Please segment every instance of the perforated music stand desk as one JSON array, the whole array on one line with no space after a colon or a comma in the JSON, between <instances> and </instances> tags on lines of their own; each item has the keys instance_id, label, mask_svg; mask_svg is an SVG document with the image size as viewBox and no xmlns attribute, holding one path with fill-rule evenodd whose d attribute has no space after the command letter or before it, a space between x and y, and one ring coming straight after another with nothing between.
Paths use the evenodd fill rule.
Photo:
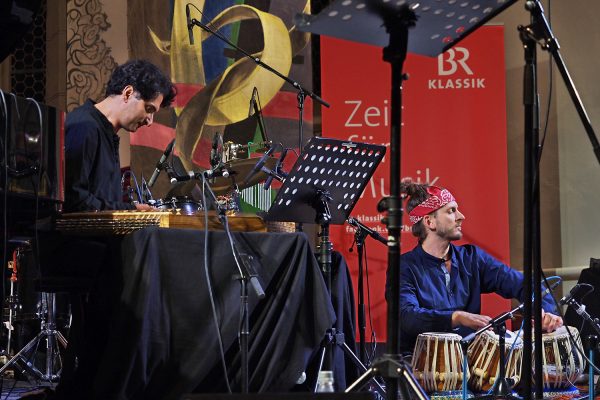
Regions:
<instances>
[{"instance_id":1,"label":"perforated music stand desk","mask_svg":"<svg viewBox=\"0 0 600 400\"><path fill-rule=\"evenodd\" d=\"M369 6L380 4L390 9L406 5L417 15L418 21L411 31L408 40L408 52L434 57L447 50L518 0L403 0L380 1L354 0L336 0L316 15L298 14L295 20L298 30L383 47L389 44L389 34L386 30L384 18Z\"/></svg>"},{"instance_id":2,"label":"perforated music stand desk","mask_svg":"<svg viewBox=\"0 0 600 400\"><path fill-rule=\"evenodd\" d=\"M320 194L324 191L328 192L330 198L327 202L331 217L327 224L343 224L348 217L370 179L386 152L386 146L346 141L329 138L313 137L305 147L301 157L296 162L279 191L273 203L265 217L267 221L276 221L306 223L319 223Z\"/></svg>"}]
</instances>

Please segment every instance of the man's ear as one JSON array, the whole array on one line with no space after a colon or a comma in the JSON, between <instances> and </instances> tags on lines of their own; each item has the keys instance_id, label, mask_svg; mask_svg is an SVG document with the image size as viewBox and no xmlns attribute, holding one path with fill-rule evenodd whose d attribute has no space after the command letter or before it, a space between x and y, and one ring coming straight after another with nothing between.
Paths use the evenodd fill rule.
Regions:
<instances>
[{"instance_id":1,"label":"man's ear","mask_svg":"<svg viewBox=\"0 0 600 400\"><path fill-rule=\"evenodd\" d=\"M125 102L127 102L134 94L134 90L133 86L129 85L128 85L124 87L122 91L122 97Z\"/></svg>"},{"instance_id":2,"label":"man's ear","mask_svg":"<svg viewBox=\"0 0 600 400\"><path fill-rule=\"evenodd\" d=\"M434 218L433 214L428 214L423 217L423 224L430 230L435 230L436 224L435 218Z\"/></svg>"}]
</instances>

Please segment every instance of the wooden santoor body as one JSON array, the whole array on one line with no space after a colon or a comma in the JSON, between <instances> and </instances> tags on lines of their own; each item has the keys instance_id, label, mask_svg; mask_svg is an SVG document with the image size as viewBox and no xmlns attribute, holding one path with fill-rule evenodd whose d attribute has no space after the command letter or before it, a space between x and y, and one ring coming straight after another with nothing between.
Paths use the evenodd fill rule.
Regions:
<instances>
[{"instance_id":1,"label":"wooden santoor body","mask_svg":"<svg viewBox=\"0 0 600 400\"><path fill-rule=\"evenodd\" d=\"M67 233L97 235L124 235L146 227L153 226L168 228L191 229L203 230L205 226L205 217L204 212L199 212L193 215L184 215L169 211L94 211L89 212L65 213L56 219L56 229ZM228 216L229 226L232 231L257 232L266 232L267 228L263 220L255 214L237 214ZM208 211L208 230L224 230L220 220L214 211Z\"/></svg>"}]
</instances>

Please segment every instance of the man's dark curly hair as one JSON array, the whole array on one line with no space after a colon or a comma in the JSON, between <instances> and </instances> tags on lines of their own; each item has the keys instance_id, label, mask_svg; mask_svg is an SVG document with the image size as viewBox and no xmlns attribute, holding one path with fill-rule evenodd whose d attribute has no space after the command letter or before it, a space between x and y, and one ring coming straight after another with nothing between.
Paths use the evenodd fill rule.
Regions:
<instances>
[{"instance_id":1,"label":"man's dark curly hair","mask_svg":"<svg viewBox=\"0 0 600 400\"><path fill-rule=\"evenodd\" d=\"M146 101L155 99L160 94L164 95L161 103L161 107L166 107L170 106L176 94L176 89L169 79L157 66L146 60L131 60L117 67L112 74L106 89L106 96L116 95L121 94L123 90L127 85L131 85L135 90L140 93L141 98Z\"/></svg>"}]
</instances>

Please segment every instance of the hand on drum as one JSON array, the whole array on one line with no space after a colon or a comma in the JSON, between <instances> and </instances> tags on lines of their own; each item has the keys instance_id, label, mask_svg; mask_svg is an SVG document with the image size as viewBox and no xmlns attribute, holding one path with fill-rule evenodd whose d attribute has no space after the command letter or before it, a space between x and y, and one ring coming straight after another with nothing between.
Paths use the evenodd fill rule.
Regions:
<instances>
[{"instance_id":1,"label":"hand on drum","mask_svg":"<svg viewBox=\"0 0 600 400\"><path fill-rule=\"evenodd\" d=\"M550 313L547 313L542 310L542 331L550 333L563 326L563 321L561 317Z\"/></svg>"},{"instance_id":2,"label":"hand on drum","mask_svg":"<svg viewBox=\"0 0 600 400\"><path fill-rule=\"evenodd\" d=\"M490 322L491 318L487 316L465 312L466 311L455 311L452 315L452 327L463 326L476 330L477 330L485 326Z\"/></svg>"}]
</instances>

